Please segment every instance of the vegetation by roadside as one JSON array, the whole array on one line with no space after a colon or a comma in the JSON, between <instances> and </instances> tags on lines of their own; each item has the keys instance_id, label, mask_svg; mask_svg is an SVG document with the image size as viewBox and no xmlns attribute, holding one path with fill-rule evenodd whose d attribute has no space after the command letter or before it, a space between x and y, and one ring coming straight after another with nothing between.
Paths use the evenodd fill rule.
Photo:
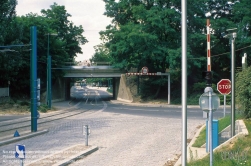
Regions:
<instances>
[{"instance_id":1,"label":"vegetation by roadside","mask_svg":"<svg viewBox=\"0 0 251 166\"><path fill-rule=\"evenodd\" d=\"M7 114L29 114L30 112L30 101L27 99L19 100L15 99L11 99L9 98L2 102L0 102L0 114L4 115ZM41 112L45 113L45 112L57 110L55 108L49 109L46 104L42 104L38 107L38 111Z\"/></svg>"},{"instance_id":2,"label":"vegetation by roadside","mask_svg":"<svg viewBox=\"0 0 251 166\"><path fill-rule=\"evenodd\" d=\"M195 147L200 147L206 143L206 127L205 127L201 130L200 134L192 146ZM218 129L219 131L220 132L225 129L225 128L231 124L231 118L230 116L226 116L226 117L219 119L218 123L219 123ZM238 115L237 114L236 119L240 119L241 117L242 116Z\"/></svg>"},{"instance_id":3,"label":"vegetation by roadside","mask_svg":"<svg viewBox=\"0 0 251 166\"><path fill-rule=\"evenodd\" d=\"M226 146L216 151L213 156L213 165L216 166L232 166L247 165L247 166L251 165L251 152L250 154L251 149L251 145L250 144L251 140L251 136L250 134L248 135L231 142L229 146ZM190 166L206 166L210 165L210 161L209 156L208 154L205 158L194 161L192 161L187 165ZM245 119L244 122L246 126L249 133L251 132L251 119Z\"/></svg>"}]
</instances>

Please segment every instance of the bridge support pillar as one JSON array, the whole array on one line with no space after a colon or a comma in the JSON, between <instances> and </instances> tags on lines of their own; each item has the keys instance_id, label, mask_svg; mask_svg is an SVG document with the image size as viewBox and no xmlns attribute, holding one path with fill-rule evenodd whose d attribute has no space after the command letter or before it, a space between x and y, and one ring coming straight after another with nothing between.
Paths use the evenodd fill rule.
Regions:
<instances>
[{"instance_id":1,"label":"bridge support pillar","mask_svg":"<svg viewBox=\"0 0 251 166\"><path fill-rule=\"evenodd\" d=\"M64 92L65 91L64 95L64 99L67 100L71 99L70 98L70 88L71 90L70 82L70 78L66 78L65 81L65 86L64 90L65 88Z\"/></svg>"},{"instance_id":2,"label":"bridge support pillar","mask_svg":"<svg viewBox=\"0 0 251 166\"><path fill-rule=\"evenodd\" d=\"M113 78L113 99L116 100L117 100L118 96L120 82L120 78Z\"/></svg>"}]
</instances>

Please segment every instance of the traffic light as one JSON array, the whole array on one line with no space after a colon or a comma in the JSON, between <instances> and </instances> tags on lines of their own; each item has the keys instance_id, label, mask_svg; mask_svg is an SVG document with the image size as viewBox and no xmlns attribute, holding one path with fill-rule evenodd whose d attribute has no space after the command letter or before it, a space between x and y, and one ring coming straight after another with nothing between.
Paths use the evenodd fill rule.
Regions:
<instances>
[{"instance_id":1,"label":"traffic light","mask_svg":"<svg viewBox=\"0 0 251 166\"><path fill-rule=\"evenodd\" d=\"M209 87L213 86L212 85L212 72L210 71L205 71L202 73L202 77L206 79L206 85Z\"/></svg>"}]
</instances>

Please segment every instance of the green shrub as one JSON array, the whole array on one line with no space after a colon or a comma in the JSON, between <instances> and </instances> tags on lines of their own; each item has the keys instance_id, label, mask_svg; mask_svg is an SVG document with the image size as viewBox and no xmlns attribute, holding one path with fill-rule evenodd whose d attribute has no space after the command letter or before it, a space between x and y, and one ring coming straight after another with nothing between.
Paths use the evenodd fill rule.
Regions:
<instances>
[{"instance_id":1,"label":"green shrub","mask_svg":"<svg viewBox=\"0 0 251 166\"><path fill-rule=\"evenodd\" d=\"M21 101L19 102L20 106L29 106L31 104L27 101Z\"/></svg>"},{"instance_id":2,"label":"green shrub","mask_svg":"<svg viewBox=\"0 0 251 166\"><path fill-rule=\"evenodd\" d=\"M250 80L251 76L251 67L249 67L241 72L239 72L236 76L236 91L235 89L236 95L236 102L238 107L244 111L244 114L246 118L250 118L251 116L251 84Z\"/></svg>"},{"instance_id":3,"label":"green shrub","mask_svg":"<svg viewBox=\"0 0 251 166\"><path fill-rule=\"evenodd\" d=\"M48 110L49 109L47 105L43 104L41 104L38 109L40 112L46 113Z\"/></svg>"}]
</instances>

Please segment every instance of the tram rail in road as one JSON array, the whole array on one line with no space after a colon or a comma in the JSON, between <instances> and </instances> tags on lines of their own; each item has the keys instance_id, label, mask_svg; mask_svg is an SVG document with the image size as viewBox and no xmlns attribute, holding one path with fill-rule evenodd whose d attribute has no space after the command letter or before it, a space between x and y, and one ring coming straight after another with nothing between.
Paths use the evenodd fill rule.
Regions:
<instances>
[{"instance_id":1,"label":"tram rail in road","mask_svg":"<svg viewBox=\"0 0 251 166\"><path fill-rule=\"evenodd\" d=\"M40 130L45 129L53 125L55 122L69 117L76 116L83 114L90 111L95 110L95 105L92 104L88 105L81 106L81 105L85 101L81 100L74 106L69 108L62 111L58 111L51 113L47 114L43 114L38 120L38 125L40 125ZM31 117L27 117L25 118L21 118L13 120L9 120L0 122L0 127L1 125L0 132L1 134L0 141L6 139L4 138L9 137L14 134L17 129L20 133L21 132L29 131L31 126Z\"/></svg>"}]
</instances>

